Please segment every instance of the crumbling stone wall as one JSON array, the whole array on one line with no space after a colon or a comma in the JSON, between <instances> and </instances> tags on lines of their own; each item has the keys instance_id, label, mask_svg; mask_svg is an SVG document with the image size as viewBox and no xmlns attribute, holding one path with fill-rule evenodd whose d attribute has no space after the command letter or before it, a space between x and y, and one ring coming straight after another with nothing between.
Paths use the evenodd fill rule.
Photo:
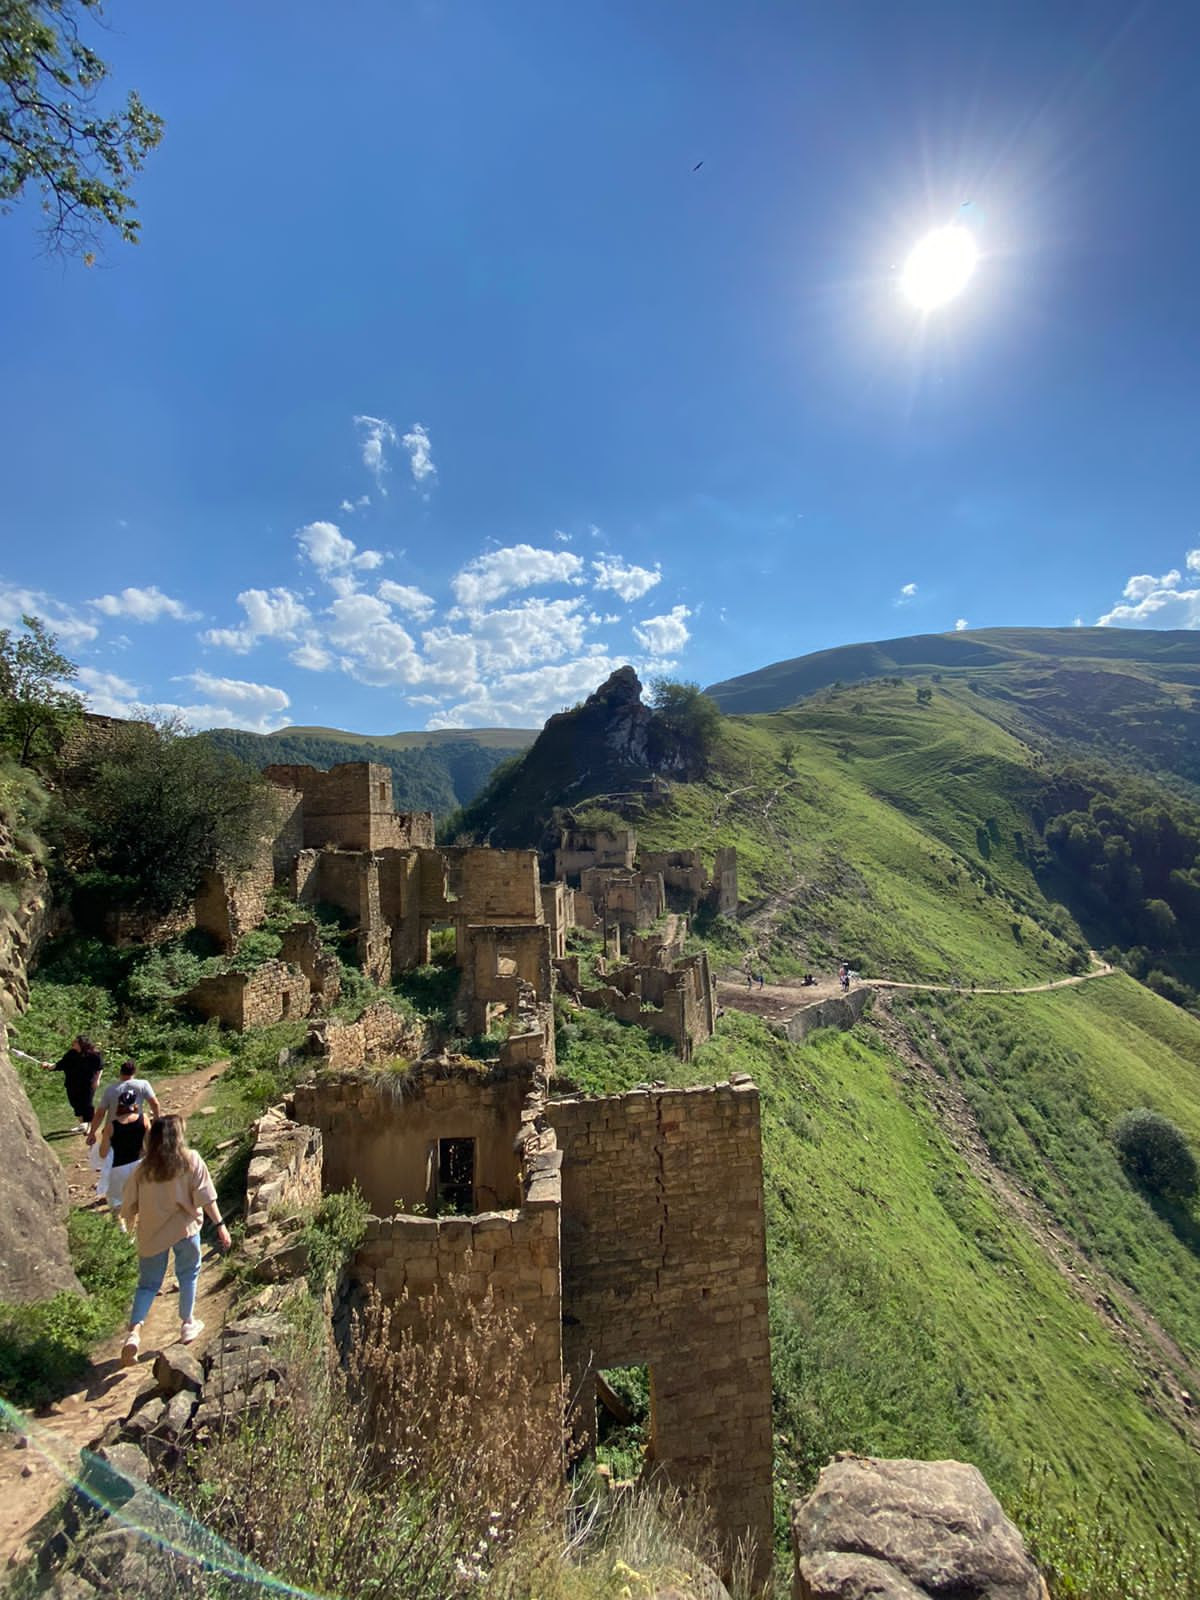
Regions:
<instances>
[{"instance_id":1,"label":"crumbling stone wall","mask_svg":"<svg viewBox=\"0 0 1200 1600\"><path fill-rule=\"evenodd\" d=\"M578 984L578 962L556 963L557 969L566 976L575 999L587 1008L607 1011L620 1020L672 1040L681 1059L689 1061L696 1045L711 1036L715 1028L715 1005L707 953L703 951L696 955L677 959L669 967L657 961L647 965L634 962L609 968L603 975L606 981L597 987L585 988Z\"/></svg>"},{"instance_id":2,"label":"crumbling stone wall","mask_svg":"<svg viewBox=\"0 0 1200 1600\"><path fill-rule=\"evenodd\" d=\"M228 874L215 868L206 870L194 900L193 911L195 926L213 937L223 951L231 951L240 937L258 926L265 916L267 898L275 884L275 868L272 841L264 839L251 866L244 873Z\"/></svg>"},{"instance_id":3,"label":"crumbling stone wall","mask_svg":"<svg viewBox=\"0 0 1200 1600\"><path fill-rule=\"evenodd\" d=\"M553 958L563 958L566 954L566 935L568 930L575 925L575 891L560 881L541 885L542 915L550 930L551 954Z\"/></svg>"},{"instance_id":4,"label":"crumbling stone wall","mask_svg":"<svg viewBox=\"0 0 1200 1600\"><path fill-rule=\"evenodd\" d=\"M263 770L268 781L282 789L299 792L302 797L302 848L338 847L354 850L376 850L389 847L407 849L433 845L434 829L432 813L394 813L391 769L380 763L342 763L325 772L306 765L274 764Z\"/></svg>"},{"instance_id":5,"label":"crumbling stone wall","mask_svg":"<svg viewBox=\"0 0 1200 1600\"><path fill-rule=\"evenodd\" d=\"M307 1044L308 1051L320 1059L322 1065L337 1070L350 1070L367 1064L390 1060L416 1061L426 1054L431 1044L431 1028L425 1020L402 1015L386 999L370 1004L357 1020L349 1021L333 1018L320 1018L310 1026Z\"/></svg>"},{"instance_id":6,"label":"crumbling stone wall","mask_svg":"<svg viewBox=\"0 0 1200 1600\"><path fill-rule=\"evenodd\" d=\"M233 971L201 979L185 996L186 1004L207 1018L216 1017L222 1024L240 1032L250 1028L268 1026L288 1018L304 1018L311 1010L311 991L308 979L297 969L280 960L268 960L250 972Z\"/></svg>"},{"instance_id":7,"label":"crumbling stone wall","mask_svg":"<svg viewBox=\"0 0 1200 1600\"><path fill-rule=\"evenodd\" d=\"M245 1205L246 1235L252 1254L261 1251L261 1240L272 1228L272 1212L300 1213L316 1205L322 1196L323 1155L321 1134L316 1128L295 1124L281 1104L266 1111L255 1126L255 1141L248 1170Z\"/></svg>"},{"instance_id":8,"label":"crumbling stone wall","mask_svg":"<svg viewBox=\"0 0 1200 1600\"><path fill-rule=\"evenodd\" d=\"M590 1375L605 1368L646 1364L651 1370L652 1417L650 1451L653 1463L674 1481L706 1488L721 1536L731 1543L749 1532L768 1562L772 1540L771 1389L759 1098L752 1081L741 1075L712 1089L641 1091L594 1099L550 1100L546 1110L562 1154L562 1250L564 1367L568 1393L591 1393ZM578 1423L594 1429L594 1410L585 1404Z\"/></svg>"},{"instance_id":9,"label":"crumbling stone wall","mask_svg":"<svg viewBox=\"0 0 1200 1600\"><path fill-rule=\"evenodd\" d=\"M326 1007L334 1006L340 994L341 984L341 966L338 957L322 945L317 922L307 920L291 924L281 936L281 959L299 968L309 982L313 997Z\"/></svg>"},{"instance_id":10,"label":"crumbling stone wall","mask_svg":"<svg viewBox=\"0 0 1200 1600\"><path fill-rule=\"evenodd\" d=\"M390 1218L398 1205L435 1207L437 1141L466 1138L475 1139L475 1197L479 1212L515 1206L520 1200L520 1157L515 1148L522 1125L522 1109L536 1079L530 1067L460 1061L422 1061L406 1073L377 1075L323 1073L318 1079L297 1087L294 1098L295 1118L320 1129L324 1138L326 1190L342 1190L357 1181L373 1214Z\"/></svg>"},{"instance_id":11,"label":"crumbling stone wall","mask_svg":"<svg viewBox=\"0 0 1200 1600\"><path fill-rule=\"evenodd\" d=\"M582 891L588 897L597 915L606 923L614 922L628 930L650 926L666 909L663 879L659 872L645 873L606 868L589 868L581 874Z\"/></svg>"},{"instance_id":12,"label":"crumbling stone wall","mask_svg":"<svg viewBox=\"0 0 1200 1600\"><path fill-rule=\"evenodd\" d=\"M825 1028L832 1028L845 1031L853 1027L863 1013L871 990L860 986L843 995L833 996L801 1008L790 1018L781 1030L791 1042L801 1043L814 1031Z\"/></svg>"},{"instance_id":13,"label":"crumbling stone wall","mask_svg":"<svg viewBox=\"0 0 1200 1600\"><path fill-rule=\"evenodd\" d=\"M497 1013L516 1018L524 984L538 1001L548 1002L553 994L549 928L543 924L494 924L468 927L465 952L460 946L463 980L460 999L470 1034L486 1034Z\"/></svg>"},{"instance_id":14,"label":"crumbling stone wall","mask_svg":"<svg viewBox=\"0 0 1200 1600\"><path fill-rule=\"evenodd\" d=\"M563 831L554 853L554 876L578 888L582 872L592 868L618 868L629 870L633 869L637 846L636 834L633 830L574 829Z\"/></svg>"},{"instance_id":15,"label":"crumbling stone wall","mask_svg":"<svg viewBox=\"0 0 1200 1600\"><path fill-rule=\"evenodd\" d=\"M739 895L736 847L724 846L717 849L714 865L713 877L708 888L707 898L718 915L736 916L738 907Z\"/></svg>"}]
</instances>

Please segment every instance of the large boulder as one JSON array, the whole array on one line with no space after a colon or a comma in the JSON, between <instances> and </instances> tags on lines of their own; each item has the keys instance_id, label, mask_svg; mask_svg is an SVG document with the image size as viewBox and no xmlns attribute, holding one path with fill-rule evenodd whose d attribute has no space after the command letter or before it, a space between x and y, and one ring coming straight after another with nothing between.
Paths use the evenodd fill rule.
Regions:
<instances>
[{"instance_id":1,"label":"large boulder","mask_svg":"<svg viewBox=\"0 0 1200 1600\"><path fill-rule=\"evenodd\" d=\"M32 1106L8 1054L6 1029L0 1021L0 1300L24 1302L44 1299L61 1290L81 1290L70 1261L65 1222L69 1196L63 1170L53 1151L42 1137ZM0 960L0 985L6 976Z\"/></svg>"},{"instance_id":2,"label":"large boulder","mask_svg":"<svg viewBox=\"0 0 1200 1600\"><path fill-rule=\"evenodd\" d=\"M954 1461L888 1460L842 1454L822 1470L815 1492L792 1508L792 1536L796 1558L794 1600L1044 1600L1046 1591L1018 1532L975 1467Z\"/></svg>"}]
</instances>

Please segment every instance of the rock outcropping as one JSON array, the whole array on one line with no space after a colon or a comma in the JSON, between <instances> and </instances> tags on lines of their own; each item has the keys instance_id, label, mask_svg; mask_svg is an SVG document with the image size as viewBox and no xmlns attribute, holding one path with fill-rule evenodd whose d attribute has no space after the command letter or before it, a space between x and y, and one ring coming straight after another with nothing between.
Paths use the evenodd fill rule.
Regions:
<instances>
[{"instance_id":1,"label":"rock outcropping","mask_svg":"<svg viewBox=\"0 0 1200 1600\"><path fill-rule=\"evenodd\" d=\"M975 1467L954 1461L931 1462L867 1458L842 1453L823 1469L813 1494L792 1508L792 1538L796 1558L794 1600L1004 1600L1045 1600L1046 1590L1018 1532Z\"/></svg>"},{"instance_id":2,"label":"rock outcropping","mask_svg":"<svg viewBox=\"0 0 1200 1600\"><path fill-rule=\"evenodd\" d=\"M46 914L44 880L28 879L18 885L18 908L0 914L0 1300L22 1302L43 1299L62 1289L80 1290L70 1261L65 1224L68 1196L62 1166L40 1133L37 1118L8 1053L6 1021L24 1008L28 995L26 960L35 931ZM5 839L0 837L0 857L4 854Z\"/></svg>"}]
</instances>

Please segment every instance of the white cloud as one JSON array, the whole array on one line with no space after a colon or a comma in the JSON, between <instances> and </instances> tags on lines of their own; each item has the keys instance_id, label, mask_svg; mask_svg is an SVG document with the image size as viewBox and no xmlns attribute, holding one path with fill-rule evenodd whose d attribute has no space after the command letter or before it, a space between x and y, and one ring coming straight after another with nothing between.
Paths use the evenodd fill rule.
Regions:
<instances>
[{"instance_id":1,"label":"white cloud","mask_svg":"<svg viewBox=\"0 0 1200 1600\"><path fill-rule=\"evenodd\" d=\"M100 715L122 718L130 716L136 708L138 693L136 685L115 674L84 665L79 669L75 685L84 695L90 710Z\"/></svg>"},{"instance_id":2,"label":"white cloud","mask_svg":"<svg viewBox=\"0 0 1200 1600\"><path fill-rule=\"evenodd\" d=\"M580 557L568 551L556 552L522 543L488 552L469 563L452 579L451 586L460 605L465 608L482 606L514 590L534 587L546 583L579 582L584 563Z\"/></svg>"},{"instance_id":3,"label":"white cloud","mask_svg":"<svg viewBox=\"0 0 1200 1600\"><path fill-rule=\"evenodd\" d=\"M309 671L323 671L333 666L335 658L321 646L317 637L308 640L289 653L289 660L297 666Z\"/></svg>"},{"instance_id":4,"label":"white cloud","mask_svg":"<svg viewBox=\"0 0 1200 1600\"><path fill-rule=\"evenodd\" d=\"M356 415L352 421L361 431L361 447L363 463L372 474L382 494L387 495L382 480L389 468L386 459L386 447L397 443L396 430L389 420L365 415Z\"/></svg>"},{"instance_id":5,"label":"white cloud","mask_svg":"<svg viewBox=\"0 0 1200 1600\"><path fill-rule=\"evenodd\" d=\"M627 662L627 657L590 654L571 661L504 675L488 685L478 683L459 703L431 715L425 726L430 729L460 727L505 726L537 726L548 716L587 696L616 669Z\"/></svg>"},{"instance_id":6,"label":"white cloud","mask_svg":"<svg viewBox=\"0 0 1200 1600\"><path fill-rule=\"evenodd\" d=\"M200 635L202 642L220 648L227 648L239 653L247 653L260 638L294 639L300 628L310 620L310 613L298 595L283 586L267 591L252 588L239 594L236 598L247 619L240 627L208 630Z\"/></svg>"},{"instance_id":7,"label":"white cloud","mask_svg":"<svg viewBox=\"0 0 1200 1600\"><path fill-rule=\"evenodd\" d=\"M1158 591L1176 588L1182 576L1178 569L1173 569L1159 577L1144 574L1131 577L1126 584L1123 591L1124 598L1132 602L1139 602Z\"/></svg>"},{"instance_id":8,"label":"white cloud","mask_svg":"<svg viewBox=\"0 0 1200 1600\"><path fill-rule=\"evenodd\" d=\"M508 608L471 613L469 633L443 628L429 630L422 636L428 658L441 664L444 679L446 666L454 661L456 651L463 661L474 661L474 674L493 675L519 672L539 662L554 661L584 649L586 622L580 599L552 600L535 596Z\"/></svg>"},{"instance_id":9,"label":"white cloud","mask_svg":"<svg viewBox=\"0 0 1200 1600\"><path fill-rule=\"evenodd\" d=\"M0 626L19 627L23 614L39 617L58 638L61 644L73 648L91 641L98 637L99 629L93 623L79 616L74 609L43 591L31 589L0 580Z\"/></svg>"},{"instance_id":10,"label":"white cloud","mask_svg":"<svg viewBox=\"0 0 1200 1600\"><path fill-rule=\"evenodd\" d=\"M1200 587L1180 588L1183 578L1179 570L1174 568L1159 577L1147 574L1133 575L1122 590L1123 600L1097 619L1098 625L1192 630L1200 629ZM1187 573L1200 575L1200 549L1186 554Z\"/></svg>"},{"instance_id":11,"label":"white cloud","mask_svg":"<svg viewBox=\"0 0 1200 1600\"><path fill-rule=\"evenodd\" d=\"M385 601L362 592L338 597L328 609L327 641L343 652L349 664L348 670L362 682L378 686L393 684L413 684L421 681L422 667L412 636L393 619Z\"/></svg>"},{"instance_id":12,"label":"white cloud","mask_svg":"<svg viewBox=\"0 0 1200 1600\"><path fill-rule=\"evenodd\" d=\"M389 580L385 580L378 585L378 594L382 599L419 622L427 620L433 613L436 608L434 600L418 587L398 584Z\"/></svg>"},{"instance_id":13,"label":"white cloud","mask_svg":"<svg viewBox=\"0 0 1200 1600\"><path fill-rule=\"evenodd\" d=\"M593 587L599 590L611 590L627 603L633 602L644 595L661 580L661 570L657 564L654 570L626 563L618 556L592 561Z\"/></svg>"},{"instance_id":14,"label":"white cloud","mask_svg":"<svg viewBox=\"0 0 1200 1600\"><path fill-rule=\"evenodd\" d=\"M641 647L652 657L663 658L674 655L685 647L691 636L684 620L692 614L686 605L676 605L669 613L649 618L633 628L634 635Z\"/></svg>"},{"instance_id":15,"label":"white cloud","mask_svg":"<svg viewBox=\"0 0 1200 1600\"><path fill-rule=\"evenodd\" d=\"M968 628L969 625L967 619L963 618L958 618L954 624L955 630L959 632L964 631Z\"/></svg>"},{"instance_id":16,"label":"white cloud","mask_svg":"<svg viewBox=\"0 0 1200 1600\"><path fill-rule=\"evenodd\" d=\"M436 477L436 468L431 456L431 442L427 431L420 423L414 423L408 432L403 435L400 443L409 452L411 473L415 483L419 486L429 479Z\"/></svg>"},{"instance_id":17,"label":"white cloud","mask_svg":"<svg viewBox=\"0 0 1200 1600\"><path fill-rule=\"evenodd\" d=\"M555 530L554 537L556 541L564 544L568 544L572 542L572 536L568 533L559 530Z\"/></svg>"},{"instance_id":18,"label":"white cloud","mask_svg":"<svg viewBox=\"0 0 1200 1600\"><path fill-rule=\"evenodd\" d=\"M165 706L159 709L178 713L194 727L230 726L246 728L251 731L268 732L282 725L287 720L283 715L290 705L289 697L284 691L273 686L216 676L199 669L174 680L188 683L200 693L211 697L211 703L186 706Z\"/></svg>"},{"instance_id":19,"label":"white cloud","mask_svg":"<svg viewBox=\"0 0 1200 1600\"><path fill-rule=\"evenodd\" d=\"M343 498L338 509L345 514L352 514L357 510L370 505L370 495L365 493L353 501L348 498Z\"/></svg>"},{"instance_id":20,"label":"white cloud","mask_svg":"<svg viewBox=\"0 0 1200 1600\"><path fill-rule=\"evenodd\" d=\"M384 557L381 552L373 550L358 551L355 542L344 535L336 525L328 521L320 520L304 526L297 531L296 538L304 555L323 577L330 581L332 574L345 573L348 569L371 570L382 564Z\"/></svg>"},{"instance_id":21,"label":"white cloud","mask_svg":"<svg viewBox=\"0 0 1200 1600\"><path fill-rule=\"evenodd\" d=\"M914 599L918 591L918 585L913 581L902 586L894 603L897 605L904 605Z\"/></svg>"},{"instance_id":22,"label":"white cloud","mask_svg":"<svg viewBox=\"0 0 1200 1600\"><path fill-rule=\"evenodd\" d=\"M127 587L117 595L105 594L87 603L108 617L125 616L136 622L155 622L166 616L180 621L195 620L199 614L188 609L184 603L164 594L154 585L145 588Z\"/></svg>"}]
</instances>

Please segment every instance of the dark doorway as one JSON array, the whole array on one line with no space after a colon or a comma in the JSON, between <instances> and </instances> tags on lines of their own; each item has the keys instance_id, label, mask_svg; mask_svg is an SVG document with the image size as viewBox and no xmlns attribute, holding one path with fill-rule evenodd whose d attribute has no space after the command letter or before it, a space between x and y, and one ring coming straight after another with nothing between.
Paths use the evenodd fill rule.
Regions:
<instances>
[{"instance_id":1,"label":"dark doorway","mask_svg":"<svg viewBox=\"0 0 1200 1600\"><path fill-rule=\"evenodd\" d=\"M475 1211L475 1140L471 1138L448 1138L438 1140L438 1156L436 1210L439 1215L453 1214L470 1215Z\"/></svg>"}]
</instances>

